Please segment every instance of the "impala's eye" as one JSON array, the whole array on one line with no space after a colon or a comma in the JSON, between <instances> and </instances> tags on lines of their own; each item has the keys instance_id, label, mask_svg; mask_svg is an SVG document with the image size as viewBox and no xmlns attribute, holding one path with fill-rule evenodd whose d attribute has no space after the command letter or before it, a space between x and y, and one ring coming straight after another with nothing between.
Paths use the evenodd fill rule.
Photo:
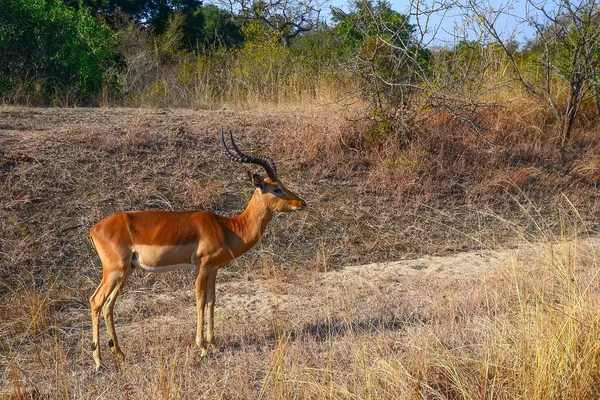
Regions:
<instances>
[{"instance_id":1,"label":"impala's eye","mask_svg":"<svg viewBox=\"0 0 600 400\"><path fill-rule=\"evenodd\" d=\"M273 189L273 192L276 193L282 193L282 189L278 187L277 187Z\"/></svg>"}]
</instances>

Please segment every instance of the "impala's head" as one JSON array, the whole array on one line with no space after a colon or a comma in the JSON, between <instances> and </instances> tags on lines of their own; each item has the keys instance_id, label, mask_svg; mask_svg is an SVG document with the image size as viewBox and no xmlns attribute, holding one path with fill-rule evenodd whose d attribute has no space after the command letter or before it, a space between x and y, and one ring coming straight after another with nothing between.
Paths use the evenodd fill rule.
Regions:
<instances>
[{"instance_id":1,"label":"impala's head","mask_svg":"<svg viewBox=\"0 0 600 400\"><path fill-rule=\"evenodd\" d=\"M230 132L230 136L233 152L227 146L224 132L222 129L221 134L221 140L225 150L229 156L233 161L245 163L250 163L262 166L265 170L268 177L264 178L259 175L248 172L250 178L257 190L263 201L265 201L269 208L274 211L296 211L306 208L306 202L285 187L279 180L277 176L277 169L275 163L270 157L256 156L250 156L243 153L237 146Z\"/></svg>"}]
</instances>

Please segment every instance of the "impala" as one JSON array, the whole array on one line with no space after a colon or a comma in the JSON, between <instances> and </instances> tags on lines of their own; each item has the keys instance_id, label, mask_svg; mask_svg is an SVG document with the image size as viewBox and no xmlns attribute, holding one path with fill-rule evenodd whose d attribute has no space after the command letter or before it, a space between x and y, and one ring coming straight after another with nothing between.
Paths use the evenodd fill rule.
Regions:
<instances>
[{"instance_id":1,"label":"impala","mask_svg":"<svg viewBox=\"0 0 600 400\"><path fill-rule=\"evenodd\" d=\"M207 345L214 347L214 325L215 281L218 270L253 247L262 235L276 211L293 211L305 209L306 203L282 184L278 179L276 166L272 158L246 155L237 146L230 132L230 136L233 152L227 145L225 135L221 130L221 142L226 152L233 161L258 165L264 168L268 177L264 178L248 171L249 176L255 187L254 193L246 209L239 215L231 218L204 211L186 211L178 212L149 210L118 213L104 219L91 228L90 237L101 261L103 273L102 281L90 299L92 318L93 340L92 348L97 370L101 365L99 338L99 317L102 309L109 336L108 345L121 361L125 357L119 346L114 326L113 313L115 302L127 279L134 269L139 268L152 272L163 272L179 269L189 269L195 272L195 290L197 306L197 322L196 343L201 349L201 358L207 354ZM204 340L204 319L205 307L207 311L207 334Z\"/></svg>"}]
</instances>

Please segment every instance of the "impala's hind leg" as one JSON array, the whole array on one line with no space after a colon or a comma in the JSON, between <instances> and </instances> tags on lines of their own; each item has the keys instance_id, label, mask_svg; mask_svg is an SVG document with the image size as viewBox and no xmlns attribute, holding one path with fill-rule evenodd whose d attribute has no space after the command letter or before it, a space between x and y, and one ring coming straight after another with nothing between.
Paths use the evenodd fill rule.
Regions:
<instances>
[{"instance_id":1,"label":"impala's hind leg","mask_svg":"<svg viewBox=\"0 0 600 400\"><path fill-rule=\"evenodd\" d=\"M197 307L197 324L196 345L201 348L201 357L205 357L207 354L206 342L204 336L204 315L207 296L207 287L209 275L204 267L201 267L195 283Z\"/></svg>"},{"instance_id":2,"label":"impala's hind leg","mask_svg":"<svg viewBox=\"0 0 600 400\"><path fill-rule=\"evenodd\" d=\"M93 357L96 363L96 369L99 369L101 365L101 360L99 340L99 325L100 313L105 303L108 296L112 293L117 284L118 272L116 271L110 274L103 274L103 278L100 284L90 299L90 303L92 316L93 344L92 343Z\"/></svg>"},{"instance_id":3,"label":"impala's hind leg","mask_svg":"<svg viewBox=\"0 0 600 400\"><path fill-rule=\"evenodd\" d=\"M216 268L210 271L207 283L207 300L206 304L207 312L207 343L209 347L214 350L216 349L216 345L214 337L214 308L216 299L215 288L215 284L217 272Z\"/></svg>"},{"instance_id":4,"label":"impala's hind leg","mask_svg":"<svg viewBox=\"0 0 600 400\"><path fill-rule=\"evenodd\" d=\"M123 288L129 275L130 275L131 267L124 276L117 278L117 281L106 302L103 308L103 312L106 325L109 336L109 340L108 345L116 356L122 361L124 360L125 356L119 347L114 322L113 313L116 300Z\"/></svg>"}]
</instances>

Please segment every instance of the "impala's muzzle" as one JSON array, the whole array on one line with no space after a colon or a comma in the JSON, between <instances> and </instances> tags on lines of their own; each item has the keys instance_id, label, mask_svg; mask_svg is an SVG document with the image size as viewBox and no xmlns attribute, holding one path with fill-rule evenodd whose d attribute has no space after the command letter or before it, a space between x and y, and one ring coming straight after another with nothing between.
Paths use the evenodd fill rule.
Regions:
<instances>
[{"instance_id":1,"label":"impala's muzzle","mask_svg":"<svg viewBox=\"0 0 600 400\"><path fill-rule=\"evenodd\" d=\"M307 206L306 202L302 199L299 199L293 202L296 204L295 208L292 209L296 211L304 210Z\"/></svg>"}]
</instances>

